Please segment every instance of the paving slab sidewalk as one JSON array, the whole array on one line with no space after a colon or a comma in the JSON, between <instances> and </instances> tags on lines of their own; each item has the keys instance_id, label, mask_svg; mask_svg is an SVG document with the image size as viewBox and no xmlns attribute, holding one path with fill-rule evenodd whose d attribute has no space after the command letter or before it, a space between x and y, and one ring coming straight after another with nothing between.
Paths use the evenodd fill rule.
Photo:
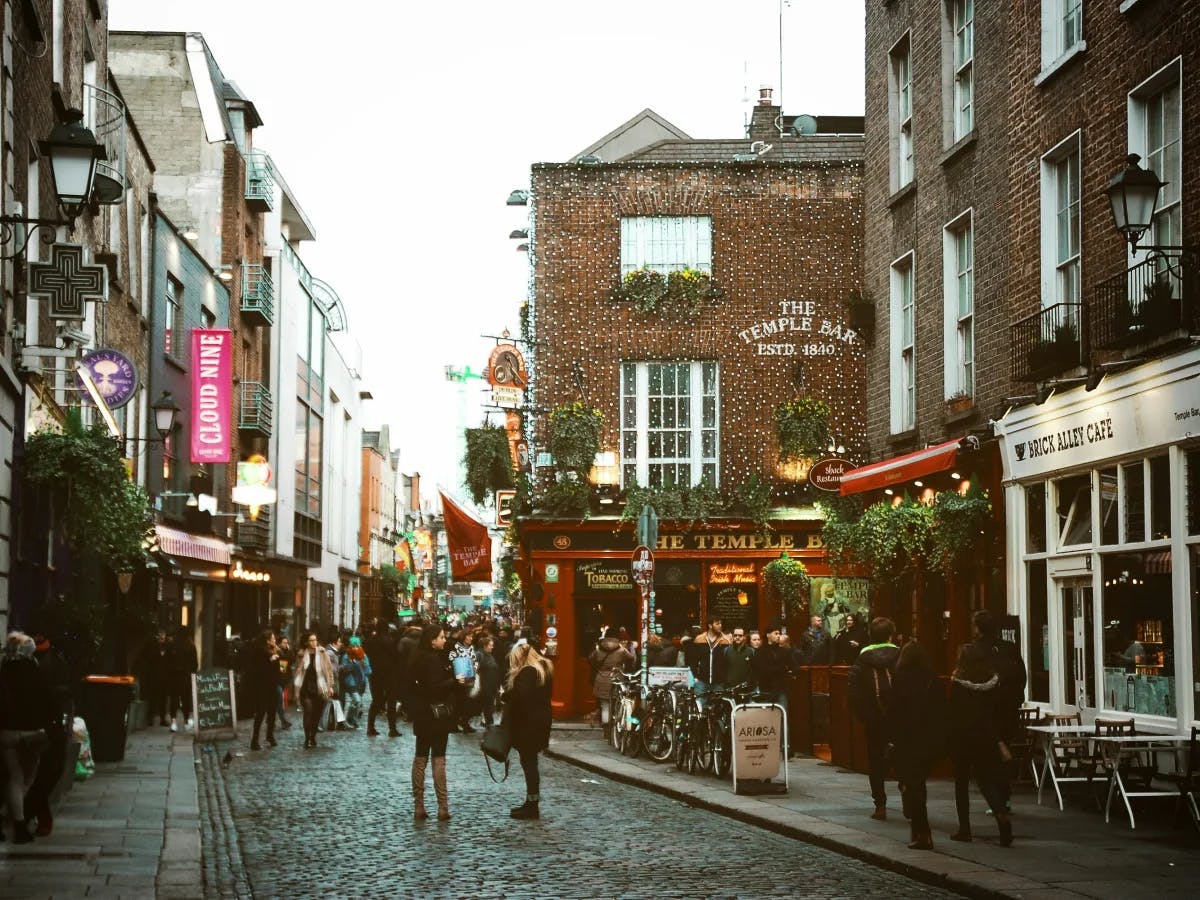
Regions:
<instances>
[{"instance_id":1,"label":"paving slab sidewalk","mask_svg":"<svg viewBox=\"0 0 1200 900\"><path fill-rule=\"evenodd\" d=\"M75 783L56 808L54 834L23 845L0 842L0 898L67 898L90 897L123 898L198 898L204 895L195 753L191 735L175 734L157 728L131 733L123 762L98 764L90 780Z\"/></svg>"},{"instance_id":2,"label":"paving slab sidewalk","mask_svg":"<svg viewBox=\"0 0 1200 900\"><path fill-rule=\"evenodd\" d=\"M1137 894L1164 900L1195 898L1200 890L1200 836L1183 811L1177 828L1172 826L1173 799L1146 801L1134 807L1139 827L1131 831L1127 818L1116 814L1108 825L1085 786L1069 794L1065 812L1047 795L1038 807L1032 786L1016 786L1013 799L1015 846L999 847L997 828L977 790L972 790L973 843L959 843L948 840L957 825L952 780L930 780L928 809L936 848L932 851L909 851L909 825L902 817L895 782L888 783L889 819L881 823L868 818L872 808L866 776L834 767L816 758L797 758L789 762L790 789L787 795L744 796L733 793L731 781L679 772L672 765L621 756L603 741L598 729L556 725L548 755L625 782L856 857L894 871L972 896L1018 898L1125 898Z\"/></svg>"}]
</instances>

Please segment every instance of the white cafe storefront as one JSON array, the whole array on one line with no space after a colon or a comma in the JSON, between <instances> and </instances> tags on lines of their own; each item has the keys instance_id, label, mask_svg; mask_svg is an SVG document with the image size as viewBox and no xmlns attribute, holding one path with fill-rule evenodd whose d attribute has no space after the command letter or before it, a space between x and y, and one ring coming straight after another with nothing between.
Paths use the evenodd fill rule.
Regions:
<instances>
[{"instance_id":1,"label":"white cafe storefront","mask_svg":"<svg viewBox=\"0 0 1200 900\"><path fill-rule=\"evenodd\" d=\"M1030 673L1029 698L1045 710L1081 710L1086 721L1098 715L1134 716L1139 728L1185 730L1200 706L1200 347L1107 375L1092 392L1081 386L1050 397L1046 402L1013 408L994 426L1001 440L1005 477L1009 610L1020 617L1023 651Z\"/></svg>"}]
</instances>

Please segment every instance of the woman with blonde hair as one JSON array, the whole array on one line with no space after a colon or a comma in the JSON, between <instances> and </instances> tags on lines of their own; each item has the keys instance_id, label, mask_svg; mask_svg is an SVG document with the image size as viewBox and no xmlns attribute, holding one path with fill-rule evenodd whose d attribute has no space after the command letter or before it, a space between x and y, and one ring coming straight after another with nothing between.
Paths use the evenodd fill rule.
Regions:
<instances>
[{"instance_id":1,"label":"woman with blonde hair","mask_svg":"<svg viewBox=\"0 0 1200 900\"><path fill-rule=\"evenodd\" d=\"M510 730L512 746L518 752L526 784L526 803L511 810L510 814L513 819L539 819L540 787L540 774L538 768L538 753L548 747L551 725L551 700L553 664L531 644L522 643L515 646L510 653L508 670L505 721Z\"/></svg>"}]
</instances>

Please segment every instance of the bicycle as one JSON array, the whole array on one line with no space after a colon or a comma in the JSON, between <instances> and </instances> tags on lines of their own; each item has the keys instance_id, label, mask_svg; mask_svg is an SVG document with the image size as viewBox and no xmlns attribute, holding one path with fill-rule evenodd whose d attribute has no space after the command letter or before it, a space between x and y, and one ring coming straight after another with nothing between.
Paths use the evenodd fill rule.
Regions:
<instances>
[{"instance_id":1,"label":"bicycle","mask_svg":"<svg viewBox=\"0 0 1200 900\"><path fill-rule=\"evenodd\" d=\"M671 758L675 744L674 709L675 697L665 685L657 685L646 690L643 702L641 722L641 735L643 746L648 756L656 761L661 762Z\"/></svg>"},{"instance_id":2,"label":"bicycle","mask_svg":"<svg viewBox=\"0 0 1200 900\"><path fill-rule=\"evenodd\" d=\"M673 714L673 728L675 739L673 751L675 767L678 771L683 771L693 762L693 723L701 714L694 692L689 687L677 686L671 690L674 699Z\"/></svg>"},{"instance_id":3,"label":"bicycle","mask_svg":"<svg viewBox=\"0 0 1200 900\"><path fill-rule=\"evenodd\" d=\"M639 675L620 672L613 675L610 693L610 737L612 745L616 751L633 757L637 756L640 749L641 739L638 714L641 697L641 687L638 681Z\"/></svg>"},{"instance_id":4,"label":"bicycle","mask_svg":"<svg viewBox=\"0 0 1200 900\"><path fill-rule=\"evenodd\" d=\"M735 706L749 701L757 694L756 688L748 684L741 684L728 689L710 691L708 695L709 701L706 711L705 719L710 755L707 761L714 776L721 778L728 776L732 763L732 713Z\"/></svg>"}]
</instances>

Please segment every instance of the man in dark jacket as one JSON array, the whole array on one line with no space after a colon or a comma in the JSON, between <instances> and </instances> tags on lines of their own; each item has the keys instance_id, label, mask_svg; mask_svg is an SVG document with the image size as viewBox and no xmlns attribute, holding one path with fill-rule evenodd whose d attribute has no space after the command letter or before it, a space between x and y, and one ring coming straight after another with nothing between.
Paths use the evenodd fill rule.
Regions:
<instances>
[{"instance_id":1,"label":"man in dark jacket","mask_svg":"<svg viewBox=\"0 0 1200 900\"><path fill-rule=\"evenodd\" d=\"M379 734L375 726L376 718L381 710L386 712L390 738L401 735L396 726L396 686L399 675L396 643L394 637L389 634L387 625L378 622L373 636L366 641L365 648L372 670L370 677L371 701L368 712L367 736L375 736Z\"/></svg>"},{"instance_id":2,"label":"man in dark jacket","mask_svg":"<svg viewBox=\"0 0 1200 900\"><path fill-rule=\"evenodd\" d=\"M1027 678L1027 670L1017 645L1000 637L995 617L989 610L978 610L973 617L974 645L982 655L988 658L999 679L996 689L994 708L996 717L995 730L999 740L1010 746L1016 735L1019 725L1019 710L1024 701ZM1010 774L1006 765L998 768L996 780L999 795L1003 797L1006 808L1010 807Z\"/></svg>"},{"instance_id":3,"label":"man in dark jacket","mask_svg":"<svg viewBox=\"0 0 1200 900\"><path fill-rule=\"evenodd\" d=\"M49 638L42 632L34 631L35 648L34 657L41 674L50 691L52 703L52 722L46 728L48 741L32 785L27 794L25 802L27 817L37 817L36 834L41 837L52 834L53 819L49 804L49 795L64 772L70 723L74 716L69 667L61 653L51 646Z\"/></svg>"},{"instance_id":4,"label":"man in dark jacket","mask_svg":"<svg viewBox=\"0 0 1200 900\"><path fill-rule=\"evenodd\" d=\"M745 629L743 625L738 625L733 628L732 642L726 650L726 677L731 686L754 681L754 674L752 670L752 661L754 652L747 642Z\"/></svg>"},{"instance_id":5,"label":"man in dark jacket","mask_svg":"<svg viewBox=\"0 0 1200 900\"><path fill-rule=\"evenodd\" d=\"M867 745L870 788L875 807L871 817L878 820L886 819L886 796L884 784L887 766L886 751L888 741L884 714L900 649L893 642L895 627L890 618L878 617L871 622L869 633L871 643L863 648L850 672L849 699L852 712L864 725Z\"/></svg>"},{"instance_id":6,"label":"man in dark jacket","mask_svg":"<svg viewBox=\"0 0 1200 900\"><path fill-rule=\"evenodd\" d=\"M755 652L751 662L753 672L760 692L766 700L778 703L788 709L788 693L792 674L790 652L781 644L782 626L781 622L773 622L767 627L766 642Z\"/></svg>"},{"instance_id":7,"label":"man in dark jacket","mask_svg":"<svg viewBox=\"0 0 1200 900\"><path fill-rule=\"evenodd\" d=\"M695 680L695 692L701 696L711 688L721 688L725 683L725 651L729 643L728 639L722 632L722 621L719 615L711 614L709 618L709 628L705 633L694 638L687 651L690 655L685 657Z\"/></svg>"},{"instance_id":8,"label":"man in dark jacket","mask_svg":"<svg viewBox=\"0 0 1200 900\"><path fill-rule=\"evenodd\" d=\"M800 645L801 657L804 665L826 665L830 664L832 646L829 634L824 627L823 617L815 615L810 618L810 628L801 636Z\"/></svg>"},{"instance_id":9,"label":"man in dark jacket","mask_svg":"<svg viewBox=\"0 0 1200 900\"><path fill-rule=\"evenodd\" d=\"M402 634L396 645L397 650L396 693L397 701L411 721L411 690L412 680L410 669L418 648L422 629L419 625L410 625L404 629Z\"/></svg>"},{"instance_id":10,"label":"man in dark jacket","mask_svg":"<svg viewBox=\"0 0 1200 900\"><path fill-rule=\"evenodd\" d=\"M835 665L851 666L855 663L862 647L869 643L867 628L856 613L847 613L842 622L842 626L834 639L833 661Z\"/></svg>"},{"instance_id":11,"label":"man in dark jacket","mask_svg":"<svg viewBox=\"0 0 1200 900\"><path fill-rule=\"evenodd\" d=\"M193 723L191 676L199 670L198 656L191 631L188 627L180 627L168 648L165 663L168 697L168 716L171 731L177 731L176 712L182 708L186 722L186 729L191 730Z\"/></svg>"},{"instance_id":12,"label":"man in dark jacket","mask_svg":"<svg viewBox=\"0 0 1200 900\"><path fill-rule=\"evenodd\" d=\"M141 689L145 696L148 708L147 723L151 725L157 716L159 726L167 726L166 708L167 700L166 668L169 648L165 631L159 630L151 641L147 642L140 655L138 663L138 671Z\"/></svg>"}]
</instances>

